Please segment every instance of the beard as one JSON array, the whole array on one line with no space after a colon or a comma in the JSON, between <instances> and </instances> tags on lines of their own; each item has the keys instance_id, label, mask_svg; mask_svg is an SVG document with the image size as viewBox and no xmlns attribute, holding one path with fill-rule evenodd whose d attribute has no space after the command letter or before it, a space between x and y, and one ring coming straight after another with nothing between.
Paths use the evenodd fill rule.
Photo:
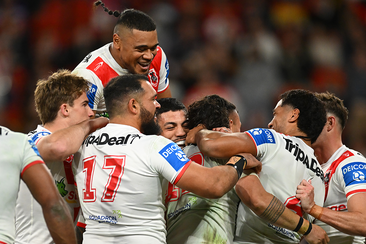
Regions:
<instances>
[{"instance_id":1,"label":"beard","mask_svg":"<svg viewBox=\"0 0 366 244\"><path fill-rule=\"evenodd\" d=\"M141 132L146 135L158 135L162 132L161 131L160 127L155 120L154 116L155 115L151 113L142 106L141 109L140 120L141 118Z\"/></svg>"}]
</instances>

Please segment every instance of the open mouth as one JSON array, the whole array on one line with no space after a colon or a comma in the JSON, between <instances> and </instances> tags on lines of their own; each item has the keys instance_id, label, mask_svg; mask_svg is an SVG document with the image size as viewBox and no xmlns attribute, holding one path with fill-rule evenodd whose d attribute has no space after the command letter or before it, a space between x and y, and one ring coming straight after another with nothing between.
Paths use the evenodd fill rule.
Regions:
<instances>
[{"instance_id":1,"label":"open mouth","mask_svg":"<svg viewBox=\"0 0 366 244\"><path fill-rule=\"evenodd\" d=\"M148 71L146 70L148 70L150 66L150 62L148 63L138 63L142 70Z\"/></svg>"},{"instance_id":2,"label":"open mouth","mask_svg":"<svg viewBox=\"0 0 366 244\"><path fill-rule=\"evenodd\" d=\"M185 140L179 140L181 141L177 141L176 144L181 147L184 147L185 145Z\"/></svg>"}]
</instances>

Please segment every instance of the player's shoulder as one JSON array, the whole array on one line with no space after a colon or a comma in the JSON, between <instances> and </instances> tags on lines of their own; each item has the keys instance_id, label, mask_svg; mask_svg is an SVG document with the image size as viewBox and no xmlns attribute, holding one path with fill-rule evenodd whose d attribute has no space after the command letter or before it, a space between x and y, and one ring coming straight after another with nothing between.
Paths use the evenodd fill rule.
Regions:
<instances>
[{"instance_id":1,"label":"player's shoulder","mask_svg":"<svg viewBox=\"0 0 366 244\"><path fill-rule=\"evenodd\" d=\"M73 73L80 72L80 70L86 69L94 62L99 59L105 59L104 57L106 52L108 51L108 46L109 48L110 43L107 44L87 54L83 59L75 68L73 71Z\"/></svg>"}]
</instances>

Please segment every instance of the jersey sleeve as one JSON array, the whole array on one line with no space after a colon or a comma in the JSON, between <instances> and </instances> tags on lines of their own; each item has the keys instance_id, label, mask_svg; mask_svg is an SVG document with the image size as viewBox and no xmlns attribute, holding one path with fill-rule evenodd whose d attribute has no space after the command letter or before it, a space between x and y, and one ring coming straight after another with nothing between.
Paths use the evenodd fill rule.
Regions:
<instances>
[{"instance_id":1,"label":"jersey sleeve","mask_svg":"<svg viewBox=\"0 0 366 244\"><path fill-rule=\"evenodd\" d=\"M106 109L105 106L103 92L103 85L99 79L97 75L90 70L86 69L75 69L72 73L81 77L82 77L88 81L89 81L89 90L87 94L87 95L89 102L89 107L93 110L103 111Z\"/></svg>"},{"instance_id":2,"label":"jersey sleeve","mask_svg":"<svg viewBox=\"0 0 366 244\"><path fill-rule=\"evenodd\" d=\"M260 160L269 152L268 148L271 146L275 146L276 144L276 140L274 131L269 129L255 128L256 129L252 129L245 132L246 133L251 137L253 141L256 146L257 151L257 155L256 157L259 161Z\"/></svg>"},{"instance_id":3,"label":"jersey sleeve","mask_svg":"<svg viewBox=\"0 0 366 244\"><path fill-rule=\"evenodd\" d=\"M36 164L44 163L44 162L41 157L36 146L33 142L34 141L29 140L26 135L24 135L25 139L23 151L22 163L21 176L22 176L25 171L30 167Z\"/></svg>"},{"instance_id":4,"label":"jersey sleeve","mask_svg":"<svg viewBox=\"0 0 366 244\"><path fill-rule=\"evenodd\" d=\"M366 193L366 160L362 157L359 156L355 157L351 157L347 159L339 165L340 170L337 170L337 177L341 178L340 183L346 195L348 201L351 196L358 193Z\"/></svg>"},{"instance_id":5,"label":"jersey sleeve","mask_svg":"<svg viewBox=\"0 0 366 244\"><path fill-rule=\"evenodd\" d=\"M178 181L185 171L191 162L189 158L185 154L177 144L159 135L154 142L153 145L150 160L151 158L151 167L153 167L153 170L160 174L171 183L174 184Z\"/></svg>"}]
</instances>

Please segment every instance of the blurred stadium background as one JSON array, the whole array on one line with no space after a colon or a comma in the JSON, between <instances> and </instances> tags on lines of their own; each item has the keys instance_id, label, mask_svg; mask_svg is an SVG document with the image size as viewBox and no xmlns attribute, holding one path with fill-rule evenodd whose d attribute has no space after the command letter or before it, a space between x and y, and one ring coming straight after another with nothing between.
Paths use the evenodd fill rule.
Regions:
<instances>
[{"instance_id":1,"label":"blurred stadium background","mask_svg":"<svg viewBox=\"0 0 366 244\"><path fill-rule=\"evenodd\" d=\"M159 41L166 53L170 64L170 79L173 96L181 100L187 105L204 95L216 93L235 103L238 107L244 130L256 127L266 127L272 116L272 110L281 92L293 88L303 88L320 92L329 90L344 100L350 111L349 121L344 134L344 140L347 145L366 154L366 5L365 1L347 0L170 0L105 0L105 5L112 10L122 10L126 8L135 8L147 13L157 22ZM93 9L93 0L0 0L0 124L16 131L27 132L35 128L39 122L34 107L33 94L37 80L46 77L60 68L72 69L91 51L111 41L116 18L105 13L102 8Z\"/></svg>"}]
</instances>

